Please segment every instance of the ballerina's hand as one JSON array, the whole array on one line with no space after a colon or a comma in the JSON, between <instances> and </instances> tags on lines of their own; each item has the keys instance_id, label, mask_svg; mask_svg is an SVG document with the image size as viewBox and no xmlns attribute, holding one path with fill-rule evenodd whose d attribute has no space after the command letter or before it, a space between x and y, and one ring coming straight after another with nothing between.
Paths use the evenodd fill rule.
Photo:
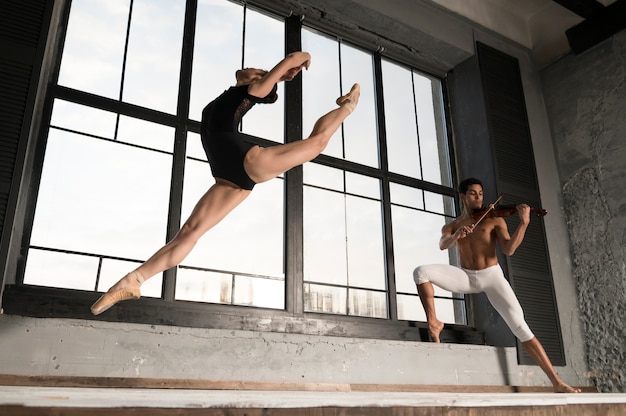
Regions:
<instances>
[{"instance_id":1,"label":"ballerina's hand","mask_svg":"<svg viewBox=\"0 0 626 416\"><path fill-rule=\"evenodd\" d=\"M285 73L281 78L282 81L289 81L293 80L296 76L302 69L305 65L304 63L296 67L292 68L285 72Z\"/></svg>"},{"instance_id":2,"label":"ballerina's hand","mask_svg":"<svg viewBox=\"0 0 626 416\"><path fill-rule=\"evenodd\" d=\"M301 64L300 67L303 67L308 70L310 66L311 62L311 55L307 52L297 52L294 54L298 54L299 55L298 57L303 59Z\"/></svg>"}]
</instances>

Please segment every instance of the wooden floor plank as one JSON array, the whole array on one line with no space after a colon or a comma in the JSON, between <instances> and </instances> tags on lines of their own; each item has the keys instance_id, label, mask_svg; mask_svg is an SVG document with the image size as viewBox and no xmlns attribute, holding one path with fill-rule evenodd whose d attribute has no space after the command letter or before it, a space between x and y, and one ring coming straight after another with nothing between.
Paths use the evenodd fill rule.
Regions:
<instances>
[{"instance_id":1,"label":"wooden floor plank","mask_svg":"<svg viewBox=\"0 0 626 416\"><path fill-rule=\"evenodd\" d=\"M290 408L268 409L213 409L201 408L190 409L124 408L105 408L57 407L49 408L14 406L0 406L0 416L114 416L575 416L622 416L626 414L626 404L575 404L573 405L501 407L474 407L470 408L460 407L348 407Z\"/></svg>"},{"instance_id":2,"label":"wooden floor plank","mask_svg":"<svg viewBox=\"0 0 626 416\"><path fill-rule=\"evenodd\" d=\"M272 382L184 379L144 378L124 377L99 377L4 375L0 375L0 385L9 386L72 387L114 388L145 388L168 389L221 390L289 391L356 392L444 392L467 393L530 393L541 392L552 393L552 388L548 386L497 386L475 385L428 385L406 384L368 384ZM596 393L598 389L588 386L581 386L581 391L589 393Z\"/></svg>"}]
</instances>

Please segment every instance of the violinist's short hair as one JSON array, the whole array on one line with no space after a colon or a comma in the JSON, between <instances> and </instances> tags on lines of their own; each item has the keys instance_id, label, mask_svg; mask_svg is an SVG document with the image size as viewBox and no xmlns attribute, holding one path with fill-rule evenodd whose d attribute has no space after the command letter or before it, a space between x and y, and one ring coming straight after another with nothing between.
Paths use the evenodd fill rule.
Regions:
<instances>
[{"instance_id":1,"label":"violinist's short hair","mask_svg":"<svg viewBox=\"0 0 626 416\"><path fill-rule=\"evenodd\" d=\"M482 182L478 179L476 178L471 177L464 179L459 185L458 192L461 194L466 194L470 185L480 185L482 188L483 186Z\"/></svg>"}]
</instances>

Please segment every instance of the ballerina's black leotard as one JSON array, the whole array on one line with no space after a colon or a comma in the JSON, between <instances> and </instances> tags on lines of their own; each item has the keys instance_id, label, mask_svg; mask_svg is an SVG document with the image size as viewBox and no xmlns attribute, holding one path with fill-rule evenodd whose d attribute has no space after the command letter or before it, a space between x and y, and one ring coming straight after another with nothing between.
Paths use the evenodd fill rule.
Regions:
<instances>
[{"instance_id":1,"label":"ballerina's black leotard","mask_svg":"<svg viewBox=\"0 0 626 416\"><path fill-rule=\"evenodd\" d=\"M248 85L231 87L210 103L203 109L201 125L201 140L209 162L214 177L225 179L237 185L243 189L252 190L255 184L244 170L244 158L249 149L256 145L249 140L253 137L238 131L238 127L243 116L255 103L272 103L276 101L277 97L275 84L270 94L263 98L256 97L248 94Z\"/></svg>"}]
</instances>

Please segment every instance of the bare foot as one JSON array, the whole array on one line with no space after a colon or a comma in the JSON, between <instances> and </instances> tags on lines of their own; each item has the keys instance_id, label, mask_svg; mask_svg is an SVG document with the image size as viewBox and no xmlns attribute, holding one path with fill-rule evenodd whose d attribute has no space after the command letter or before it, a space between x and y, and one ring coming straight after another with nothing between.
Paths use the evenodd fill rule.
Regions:
<instances>
[{"instance_id":1,"label":"bare foot","mask_svg":"<svg viewBox=\"0 0 626 416\"><path fill-rule=\"evenodd\" d=\"M336 104L342 107L348 108L350 112L353 112L358 102L360 95L360 85L356 82L352 87L349 93L345 95L340 97L336 100Z\"/></svg>"},{"instance_id":2,"label":"bare foot","mask_svg":"<svg viewBox=\"0 0 626 416\"><path fill-rule=\"evenodd\" d=\"M94 315L99 315L121 301L140 298L140 287L144 280L142 276L137 272L130 272L113 286L91 306L91 310Z\"/></svg>"},{"instance_id":3,"label":"bare foot","mask_svg":"<svg viewBox=\"0 0 626 416\"><path fill-rule=\"evenodd\" d=\"M433 342L438 343L440 343L440 339L439 336L444 327L444 323L438 320L437 320L433 322L428 322L428 332Z\"/></svg>"},{"instance_id":4,"label":"bare foot","mask_svg":"<svg viewBox=\"0 0 626 416\"><path fill-rule=\"evenodd\" d=\"M562 382L554 386L554 392L557 393L580 393L581 391L580 389L576 388L574 388Z\"/></svg>"}]
</instances>

